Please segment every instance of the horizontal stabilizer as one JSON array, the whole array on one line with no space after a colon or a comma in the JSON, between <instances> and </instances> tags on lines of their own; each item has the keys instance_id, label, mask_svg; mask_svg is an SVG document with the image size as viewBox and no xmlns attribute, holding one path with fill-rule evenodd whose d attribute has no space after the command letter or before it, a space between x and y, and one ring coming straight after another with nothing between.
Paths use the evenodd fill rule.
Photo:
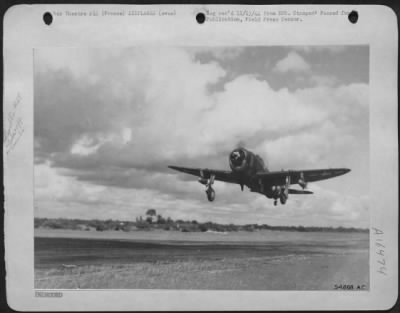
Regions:
<instances>
[{"instance_id":1,"label":"horizontal stabilizer","mask_svg":"<svg viewBox=\"0 0 400 313\"><path fill-rule=\"evenodd\" d=\"M313 194L313 192L311 191L305 190L289 189L289 194Z\"/></svg>"}]
</instances>

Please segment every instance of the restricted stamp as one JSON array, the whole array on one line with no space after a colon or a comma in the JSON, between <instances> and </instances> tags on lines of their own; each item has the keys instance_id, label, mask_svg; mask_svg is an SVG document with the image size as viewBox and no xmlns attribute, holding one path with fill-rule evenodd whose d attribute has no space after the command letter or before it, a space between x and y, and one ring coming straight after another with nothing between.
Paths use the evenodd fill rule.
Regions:
<instances>
[{"instance_id":1,"label":"restricted stamp","mask_svg":"<svg viewBox=\"0 0 400 313\"><path fill-rule=\"evenodd\" d=\"M64 295L63 294L62 292L58 292L42 291L35 291L35 297L50 298L60 298Z\"/></svg>"}]
</instances>

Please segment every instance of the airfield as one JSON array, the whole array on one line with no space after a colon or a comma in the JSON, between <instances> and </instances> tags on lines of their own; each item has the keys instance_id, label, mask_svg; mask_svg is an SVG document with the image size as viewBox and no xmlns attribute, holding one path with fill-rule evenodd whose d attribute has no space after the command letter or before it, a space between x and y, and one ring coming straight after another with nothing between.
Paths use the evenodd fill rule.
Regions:
<instances>
[{"instance_id":1,"label":"airfield","mask_svg":"<svg viewBox=\"0 0 400 313\"><path fill-rule=\"evenodd\" d=\"M98 232L94 231L35 229L35 289L186 289L213 290L334 290L336 285L345 285L362 286L364 291L369 289L369 233L303 232L269 231L220 233L206 232L183 233L176 231L133 231L129 232L113 231Z\"/></svg>"}]
</instances>

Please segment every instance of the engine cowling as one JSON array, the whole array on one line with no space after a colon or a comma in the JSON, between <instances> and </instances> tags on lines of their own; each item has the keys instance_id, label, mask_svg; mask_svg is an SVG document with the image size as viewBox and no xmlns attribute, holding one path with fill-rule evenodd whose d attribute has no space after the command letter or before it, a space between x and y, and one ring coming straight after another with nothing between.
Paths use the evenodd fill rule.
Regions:
<instances>
[{"instance_id":1,"label":"engine cowling","mask_svg":"<svg viewBox=\"0 0 400 313\"><path fill-rule=\"evenodd\" d=\"M251 157L250 153L246 150L242 148L237 148L232 151L229 156L229 161L230 167L232 171L239 172L245 171L249 166Z\"/></svg>"}]
</instances>

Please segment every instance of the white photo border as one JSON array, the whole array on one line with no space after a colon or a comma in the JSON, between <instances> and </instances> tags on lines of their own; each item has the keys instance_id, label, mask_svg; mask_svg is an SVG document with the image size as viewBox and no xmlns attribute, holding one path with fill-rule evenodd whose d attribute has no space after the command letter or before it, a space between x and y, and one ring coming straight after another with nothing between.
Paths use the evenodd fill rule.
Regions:
<instances>
[{"instance_id":1,"label":"white photo border","mask_svg":"<svg viewBox=\"0 0 400 313\"><path fill-rule=\"evenodd\" d=\"M332 16L316 16L299 24L237 23L231 22L198 24L194 15L207 9L224 10L229 6L198 5L145 6L121 5L18 5L10 8L4 18L4 124L9 113L13 113L18 101L18 112L25 128L18 142L9 153L4 150L5 218L5 245L7 301L13 310L30 311L37 310L52 311L164 310L361 310L388 309L396 303L398 291L398 180L397 113L397 64L398 42L396 15L389 7L381 6L337 5L333 6L303 5L269 5L268 10L319 9L346 11L356 10L360 16L357 24L351 24L346 15ZM34 284L33 217L34 190L33 176L33 50L40 47L87 47L130 46L136 45L222 46L267 45L368 45L370 49L370 188L370 290L357 292L337 291L213 291L177 290L55 290L62 295L46 299L35 294ZM116 10L175 9L177 15L173 17L152 16L131 19L114 17L99 17L95 20L82 17L55 16L53 26L44 25L42 17L44 12L54 12L68 10L89 10L94 8ZM229 5L230 9L264 10L267 6L247 6ZM95 32L98 22L111 24L108 33ZM375 245L378 238L383 240L385 244L383 255ZM379 272L384 262L385 274Z\"/></svg>"}]
</instances>

